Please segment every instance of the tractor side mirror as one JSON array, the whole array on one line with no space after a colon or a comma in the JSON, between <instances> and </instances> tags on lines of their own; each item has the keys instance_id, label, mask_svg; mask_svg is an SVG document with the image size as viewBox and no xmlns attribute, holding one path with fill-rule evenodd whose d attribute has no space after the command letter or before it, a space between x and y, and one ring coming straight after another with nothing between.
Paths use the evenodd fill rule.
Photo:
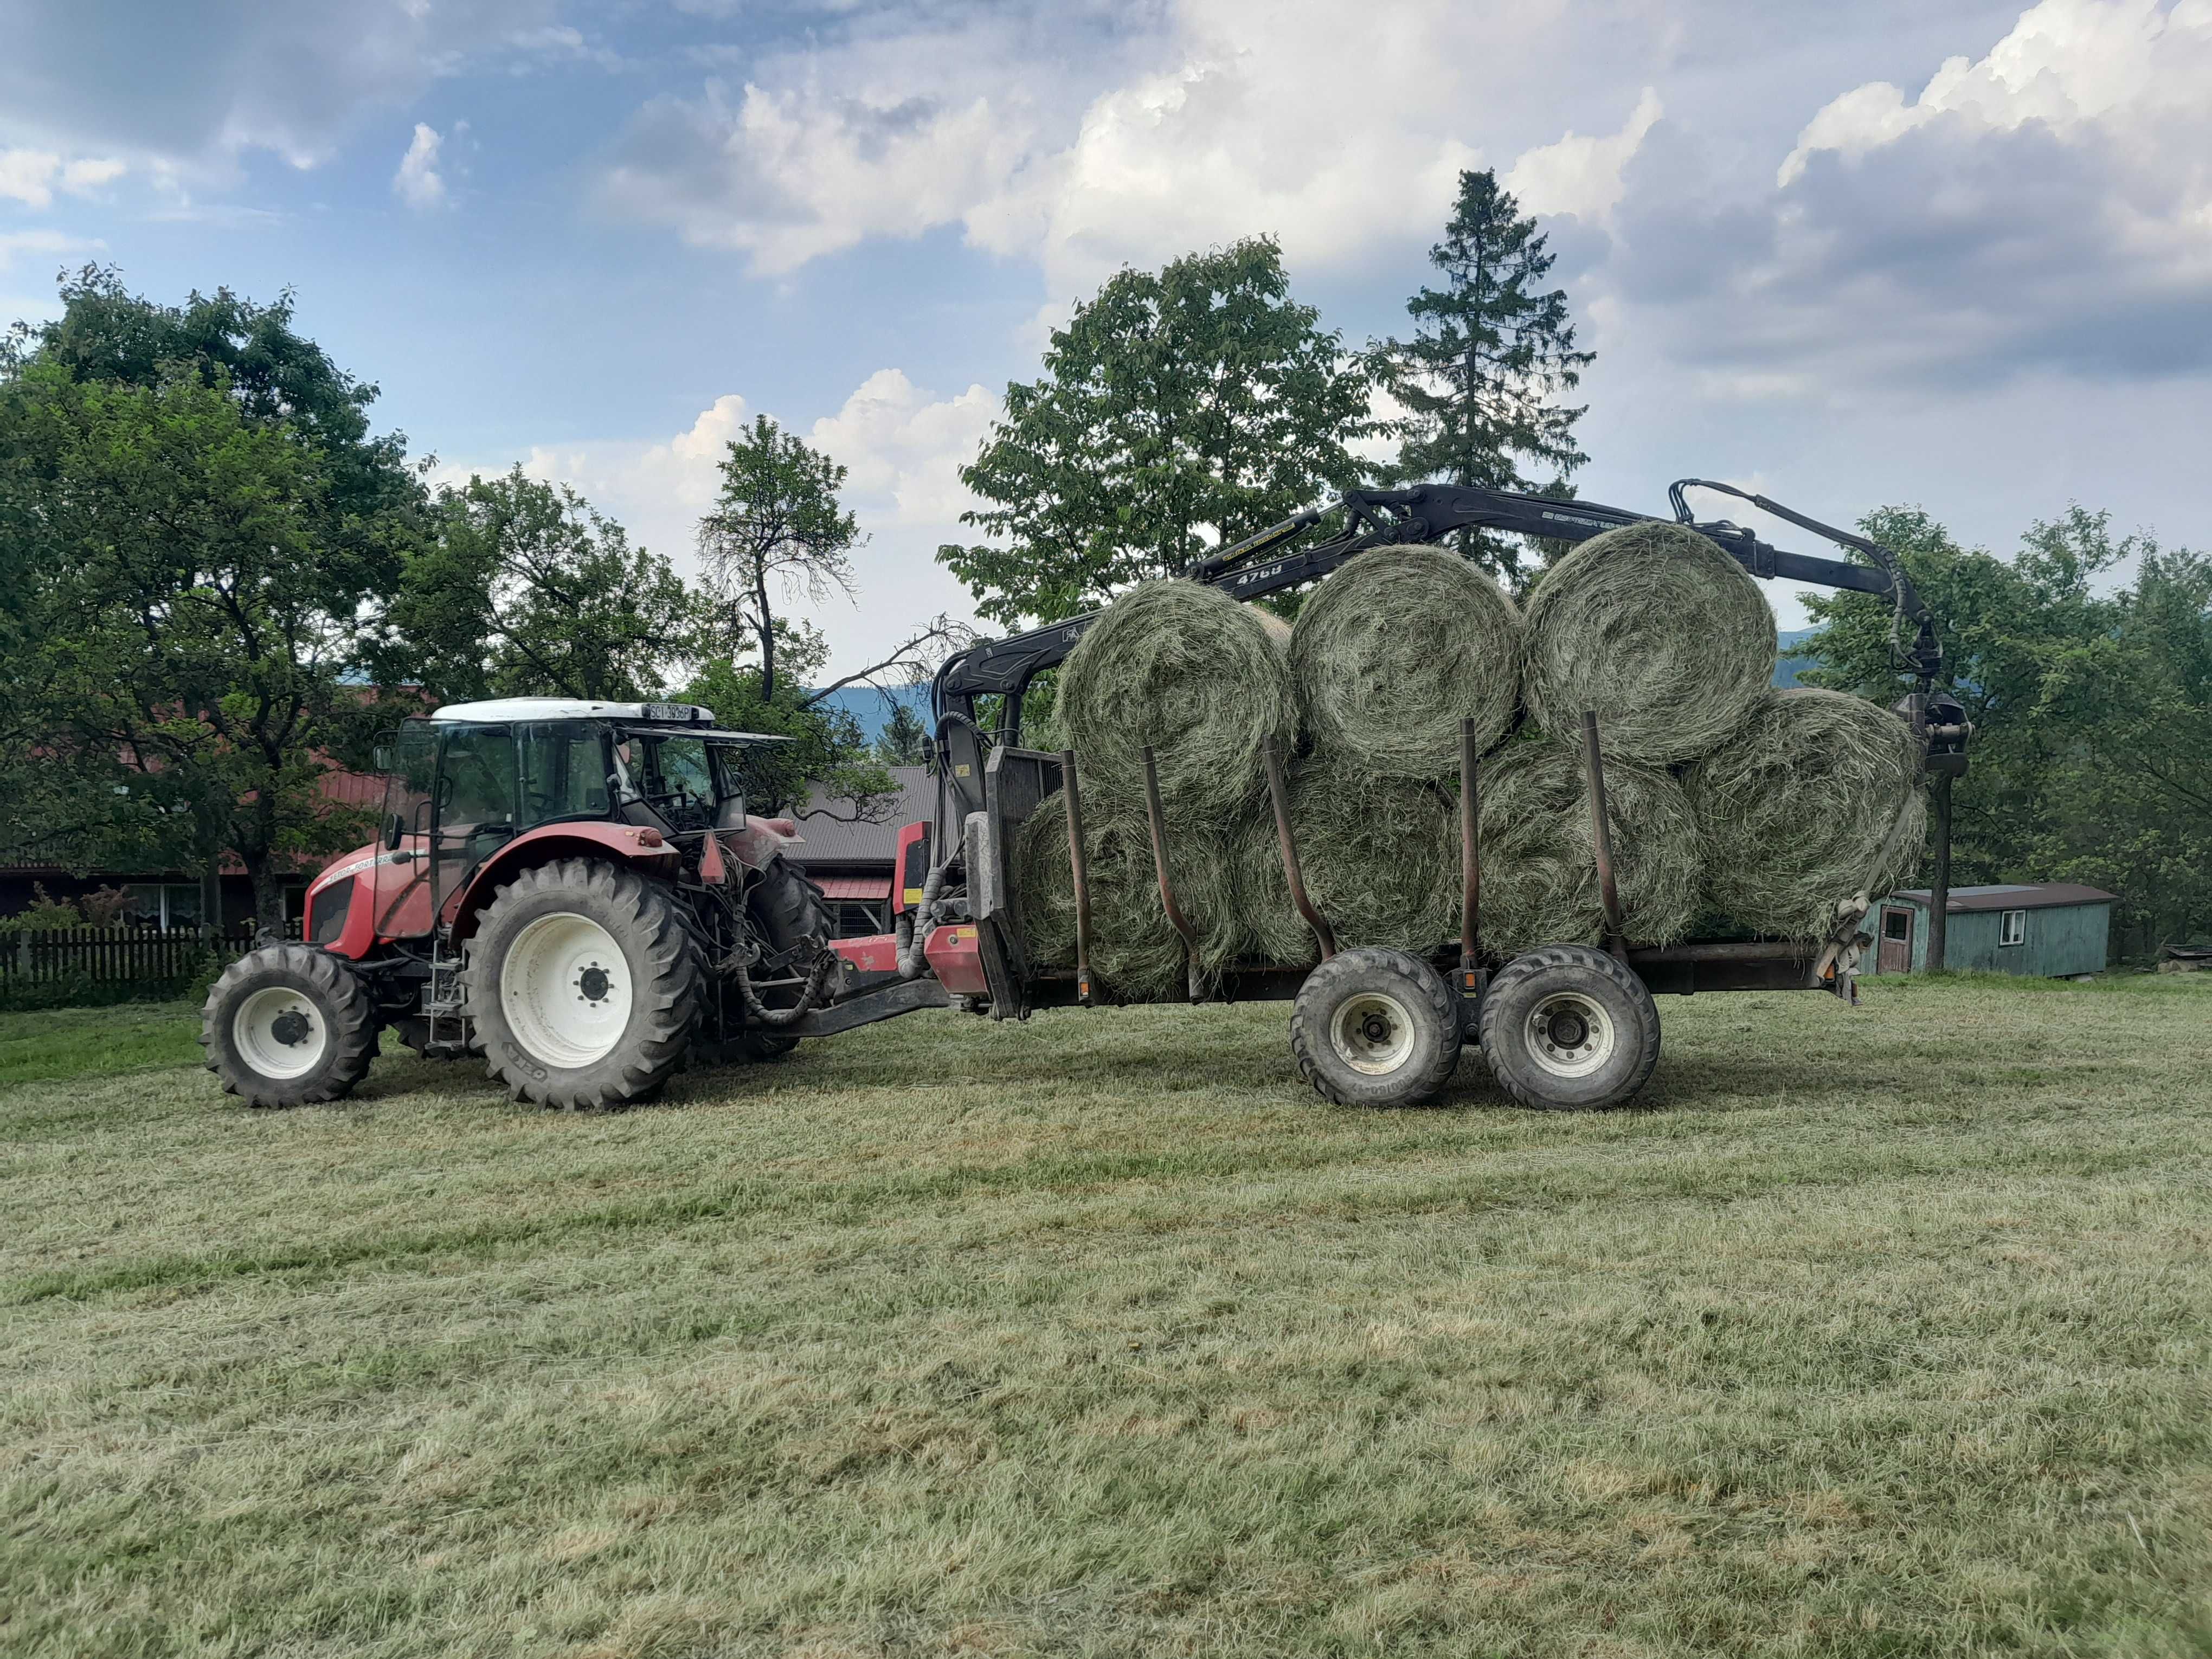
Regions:
<instances>
[{"instance_id":1,"label":"tractor side mirror","mask_svg":"<svg viewBox=\"0 0 2212 1659\"><path fill-rule=\"evenodd\" d=\"M374 747L373 753L373 769L380 774L389 773L395 769L395 750L393 745L379 744Z\"/></svg>"},{"instance_id":2,"label":"tractor side mirror","mask_svg":"<svg viewBox=\"0 0 2212 1659\"><path fill-rule=\"evenodd\" d=\"M404 834L404 821L401 814L394 812L386 816L382 841L386 851L397 851L400 846Z\"/></svg>"}]
</instances>

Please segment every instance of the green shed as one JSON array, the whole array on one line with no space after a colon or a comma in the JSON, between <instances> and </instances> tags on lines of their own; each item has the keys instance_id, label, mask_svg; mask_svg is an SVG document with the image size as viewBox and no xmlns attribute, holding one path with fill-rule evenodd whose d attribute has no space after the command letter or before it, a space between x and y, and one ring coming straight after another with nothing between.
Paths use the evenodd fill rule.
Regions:
<instances>
[{"instance_id":1,"label":"green shed","mask_svg":"<svg viewBox=\"0 0 2212 1659\"><path fill-rule=\"evenodd\" d=\"M1948 895L1946 962L1948 968L2056 977L2098 973L2106 967L2111 911L2114 895L2074 883L1954 887ZM1875 904L1871 914L1877 938L1875 971L1887 974L1925 970L1931 895L1928 889L1895 891Z\"/></svg>"}]
</instances>

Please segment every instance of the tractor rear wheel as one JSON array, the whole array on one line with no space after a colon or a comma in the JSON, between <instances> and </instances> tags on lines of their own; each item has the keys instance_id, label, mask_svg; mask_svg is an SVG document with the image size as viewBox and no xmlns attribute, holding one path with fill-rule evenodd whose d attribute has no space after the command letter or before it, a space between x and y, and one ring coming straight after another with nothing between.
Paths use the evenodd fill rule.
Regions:
<instances>
[{"instance_id":1,"label":"tractor rear wheel","mask_svg":"<svg viewBox=\"0 0 2212 1659\"><path fill-rule=\"evenodd\" d=\"M1656 1066L1660 1048L1660 1018L1647 987L1626 964L1605 951L1577 945L1538 946L1508 963L1492 980L1482 1000L1480 1017L1481 1045L1501 1089L1522 1106L1551 1109L1598 1109L1620 1104L1640 1090Z\"/></svg>"},{"instance_id":2,"label":"tractor rear wheel","mask_svg":"<svg viewBox=\"0 0 2212 1659\"><path fill-rule=\"evenodd\" d=\"M571 859L526 870L497 893L468 945L463 979L468 1014L486 1054L488 1069L517 1099L567 1109L589 1110L624 1105L653 1094L682 1062L702 1013L704 975L698 949L666 889L631 870L599 860Z\"/></svg>"},{"instance_id":3,"label":"tractor rear wheel","mask_svg":"<svg viewBox=\"0 0 2212 1659\"><path fill-rule=\"evenodd\" d=\"M366 1074L377 1053L378 1013L361 977L346 961L313 946L289 943L256 949L228 966L213 986L204 1006L200 1042L206 1052L205 1066L220 1078L226 1091L240 1096L250 1107L267 1109L335 1101L345 1096Z\"/></svg>"},{"instance_id":4,"label":"tractor rear wheel","mask_svg":"<svg viewBox=\"0 0 2212 1659\"><path fill-rule=\"evenodd\" d=\"M1340 951L1308 974L1292 1006L1291 1044L1302 1073L1317 1091L1334 1103L1386 1107L1421 1103L1440 1093L1456 1067L1462 1048L1462 1022L1457 997L1434 970L1408 953L1383 947L1359 947Z\"/></svg>"}]
</instances>

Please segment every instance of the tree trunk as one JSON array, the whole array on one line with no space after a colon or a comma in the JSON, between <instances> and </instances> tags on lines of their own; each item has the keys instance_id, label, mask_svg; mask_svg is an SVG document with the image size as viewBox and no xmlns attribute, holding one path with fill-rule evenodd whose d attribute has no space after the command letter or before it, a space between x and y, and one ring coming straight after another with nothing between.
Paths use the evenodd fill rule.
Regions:
<instances>
[{"instance_id":1,"label":"tree trunk","mask_svg":"<svg viewBox=\"0 0 2212 1659\"><path fill-rule=\"evenodd\" d=\"M221 878L222 851L218 849L205 855L202 863L199 878L200 906L199 936L204 944L211 945L223 928L222 896Z\"/></svg>"},{"instance_id":2,"label":"tree trunk","mask_svg":"<svg viewBox=\"0 0 2212 1659\"><path fill-rule=\"evenodd\" d=\"M762 652L761 695L763 704L771 702L775 687L775 671L773 618L769 608L768 593L763 571L756 585L756 597L760 623L758 630Z\"/></svg>"},{"instance_id":3,"label":"tree trunk","mask_svg":"<svg viewBox=\"0 0 2212 1659\"><path fill-rule=\"evenodd\" d=\"M1948 911L1951 877L1953 776L1947 775L1937 777L1935 787L1936 852L1930 899L1927 959L1927 971L1942 971L1946 965Z\"/></svg>"}]
</instances>

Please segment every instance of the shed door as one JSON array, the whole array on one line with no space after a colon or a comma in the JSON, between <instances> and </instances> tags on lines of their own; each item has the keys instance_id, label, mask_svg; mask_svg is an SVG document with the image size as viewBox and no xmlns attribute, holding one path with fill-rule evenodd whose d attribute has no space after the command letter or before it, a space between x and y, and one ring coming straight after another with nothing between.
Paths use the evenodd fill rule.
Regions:
<instances>
[{"instance_id":1,"label":"shed door","mask_svg":"<svg viewBox=\"0 0 2212 1659\"><path fill-rule=\"evenodd\" d=\"M1877 972L1886 974L1909 972L1911 965L1914 912L1905 907L1884 906L1877 957Z\"/></svg>"}]
</instances>

